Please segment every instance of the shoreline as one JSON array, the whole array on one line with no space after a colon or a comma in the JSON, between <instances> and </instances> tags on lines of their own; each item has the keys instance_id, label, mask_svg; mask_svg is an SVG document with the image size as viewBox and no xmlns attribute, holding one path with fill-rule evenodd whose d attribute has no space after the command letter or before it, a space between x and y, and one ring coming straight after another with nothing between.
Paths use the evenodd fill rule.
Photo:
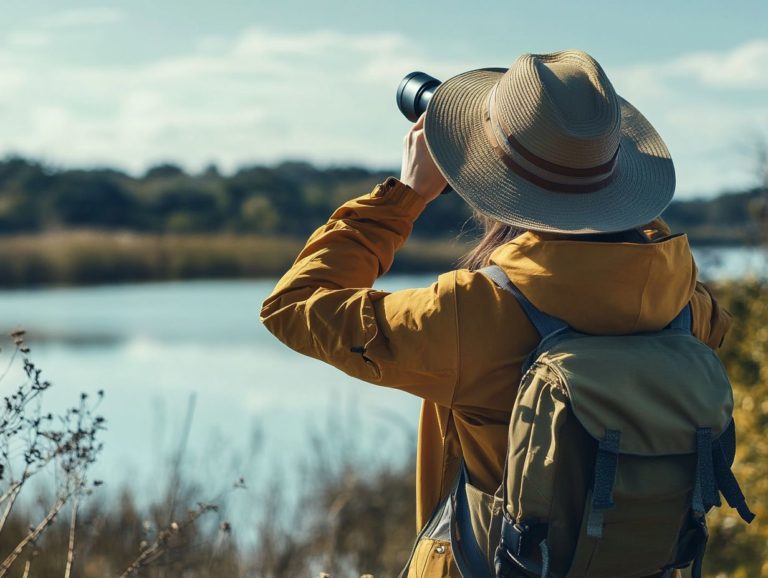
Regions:
<instances>
[{"instance_id":1,"label":"shoreline","mask_svg":"<svg viewBox=\"0 0 768 578\"><path fill-rule=\"evenodd\" d=\"M289 268L304 245L305 239L272 236L223 234L156 234L77 230L52 232L36 235L0 236L0 289L94 286L112 284L199 280L269 279L280 276ZM430 240L411 238L399 252L391 271L399 273L420 273L445 270L454 267L457 260L470 246L454 239Z\"/></svg>"},{"instance_id":2,"label":"shoreline","mask_svg":"<svg viewBox=\"0 0 768 578\"><path fill-rule=\"evenodd\" d=\"M286 271L304 245L304 239L274 236L223 234L152 234L121 231L71 230L32 235L0 236L0 289L11 289L92 286L115 284L205 280L257 280L278 277ZM472 245L471 240L453 238L431 239L412 237L398 253L390 272L405 274L441 272L455 268L458 260ZM729 248L755 249L755 245L711 238L703 239L691 236L691 244L694 249Z\"/></svg>"}]
</instances>

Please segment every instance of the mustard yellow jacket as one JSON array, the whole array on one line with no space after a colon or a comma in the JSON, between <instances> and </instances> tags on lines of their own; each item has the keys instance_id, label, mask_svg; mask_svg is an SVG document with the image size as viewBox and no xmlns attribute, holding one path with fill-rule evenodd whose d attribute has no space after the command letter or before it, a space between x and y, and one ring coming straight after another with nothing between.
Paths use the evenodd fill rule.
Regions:
<instances>
[{"instance_id":1,"label":"mustard yellow jacket","mask_svg":"<svg viewBox=\"0 0 768 578\"><path fill-rule=\"evenodd\" d=\"M509 418L519 380L521 363L538 342L538 336L513 297L481 274L461 269L441 274L431 287L388 292L371 289L373 282L390 268L397 250L404 244L425 204L423 198L392 177L366 195L345 203L310 238L294 263L264 303L260 318L276 337L295 350L331 364L350 375L375 384L404 390L422 398L417 458L417 526L421 528L453 480L462 455L475 485L492 494L501 481ZM491 257L536 307L569 323L576 330L594 334L617 334L661 330L688 302L692 302L694 334L715 349L720 344L731 320L729 314L720 308L705 286L697 282L697 272L686 236L671 236L664 222L657 221L643 229L650 243L612 243L566 240L550 234L528 232L495 250Z\"/></svg>"}]
</instances>

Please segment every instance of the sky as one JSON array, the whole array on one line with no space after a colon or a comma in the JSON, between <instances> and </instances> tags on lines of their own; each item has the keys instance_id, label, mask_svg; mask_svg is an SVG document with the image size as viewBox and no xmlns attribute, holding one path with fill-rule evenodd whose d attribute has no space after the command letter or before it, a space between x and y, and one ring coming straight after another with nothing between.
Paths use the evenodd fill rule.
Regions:
<instances>
[{"instance_id":1,"label":"sky","mask_svg":"<svg viewBox=\"0 0 768 578\"><path fill-rule=\"evenodd\" d=\"M214 162L227 173L245 165L304 159L322 166L355 164L397 170L408 123L396 109L394 95L401 77L416 69L444 79L475 67L509 67L520 54L576 48L588 51L600 62L619 93L642 111L666 141L676 165L678 197L708 196L757 184L756 143L768 136L768 1L648 0L641 2L595 0L531 2L512 0L437 1L373 0L131 0L95 2L91 0L0 0L0 156L22 154L59 167L113 167L137 174L158 163L173 162L195 172Z\"/></svg>"}]
</instances>

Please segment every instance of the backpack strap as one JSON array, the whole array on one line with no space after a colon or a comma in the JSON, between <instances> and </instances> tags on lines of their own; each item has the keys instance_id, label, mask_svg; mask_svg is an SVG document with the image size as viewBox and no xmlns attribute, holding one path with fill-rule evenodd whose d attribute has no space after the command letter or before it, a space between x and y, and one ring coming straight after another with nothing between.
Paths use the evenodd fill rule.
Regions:
<instances>
[{"instance_id":1,"label":"backpack strap","mask_svg":"<svg viewBox=\"0 0 768 578\"><path fill-rule=\"evenodd\" d=\"M738 483L731 469L731 465L735 452L735 425L732 419L729 425L718 438L713 439L711 428L698 428L696 434L697 457L696 474L691 506L694 522L700 526L700 535L698 548L693 561L691 576L695 578L702 578L702 564L708 537L705 515L711 508L721 505L719 494L722 493L729 505L736 509L744 521L751 523L755 516L750 510Z\"/></svg>"},{"instance_id":2,"label":"backpack strap","mask_svg":"<svg viewBox=\"0 0 768 578\"><path fill-rule=\"evenodd\" d=\"M587 535L592 538L603 538L604 513L614 507L613 494L619 455L621 433L617 430L606 430L605 435L599 442L594 469L594 478L591 503L587 523Z\"/></svg>"},{"instance_id":3,"label":"backpack strap","mask_svg":"<svg viewBox=\"0 0 768 578\"><path fill-rule=\"evenodd\" d=\"M736 478L731 469L735 453L735 423L732 419L727 429L716 439L712 443L712 449L713 465L717 488L725 498L729 506L736 509L741 517L745 522L750 523L754 520L755 514L750 511L743 493Z\"/></svg>"},{"instance_id":4,"label":"backpack strap","mask_svg":"<svg viewBox=\"0 0 768 578\"><path fill-rule=\"evenodd\" d=\"M692 312L690 303L688 302L680 312L670 323L667 327L667 329L679 329L692 332Z\"/></svg>"},{"instance_id":5,"label":"backpack strap","mask_svg":"<svg viewBox=\"0 0 768 578\"><path fill-rule=\"evenodd\" d=\"M696 466L696 475L692 498L692 509L695 514L703 516L713 507L720 506L719 495L717 489L713 459L712 434L711 428L698 428L696 434L697 459Z\"/></svg>"},{"instance_id":6,"label":"backpack strap","mask_svg":"<svg viewBox=\"0 0 768 578\"><path fill-rule=\"evenodd\" d=\"M710 428L698 428L697 433L697 470L692 502L692 508L695 514L705 515L712 507L717 507L721 505L719 494L722 493L730 507L735 508L744 522L751 523L755 516L749 509L744 495L731 469L731 465L735 451L735 425L732 419L729 425L718 438L714 439Z\"/></svg>"},{"instance_id":7,"label":"backpack strap","mask_svg":"<svg viewBox=\"0 0 768 578\"><path fill-rule=\"evenodd\" d=\"M512 282L498 265L492 265L477 271L486 276L498 286L513 295L524 312L541 337L542 339L558 331L564 330L568 328L568 324L557 318L542 312L532 304Z\"/></svg>"}]
</instances>

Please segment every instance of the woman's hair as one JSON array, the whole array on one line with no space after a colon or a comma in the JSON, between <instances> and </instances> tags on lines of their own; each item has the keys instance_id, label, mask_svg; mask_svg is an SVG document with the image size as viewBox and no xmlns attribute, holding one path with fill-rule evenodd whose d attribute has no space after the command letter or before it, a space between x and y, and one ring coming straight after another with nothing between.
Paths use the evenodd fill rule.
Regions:
<instances>
[{"instance_id":1,"label":"woman's hair","mask_svg":"<svg viewBox=\"0 0 768 578\"><path fill-rule=\"evenodd\" d=\"M496 248L514 239L525 232L525 229L520 228L497 221L475 211L473 218L482 228L484 232L482 236L473 249L472 249L459 260L459 267L468 269L474 271L490 265L490 256Z\"/></svg>"}]
</instances>

